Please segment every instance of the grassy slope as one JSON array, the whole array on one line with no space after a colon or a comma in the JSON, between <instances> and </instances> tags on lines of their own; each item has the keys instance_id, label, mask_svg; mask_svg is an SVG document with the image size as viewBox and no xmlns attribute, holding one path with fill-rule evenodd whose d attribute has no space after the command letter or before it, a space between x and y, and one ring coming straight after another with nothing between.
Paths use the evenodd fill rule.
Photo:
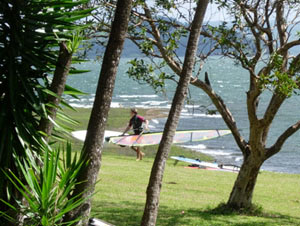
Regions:
<instances>
[{"instance_id":1,"label":"grassy slope","mask_svg":"<svg viewBox=\"0 0 300 226\"><path fill-rule=\"evenodd\" d=\"M266 172L260 173L255 190L253 201L262 207L262 213L255 216L234 214L221 214L214 210L221 202L226 202L229 196L237 174L185 168L185 163L174 164L174 160L168 159L163 181L157 225L230 225L249 226L255 225L259 226L272 225L300 225L300 201L299 194L300 180L299 175L294 175ZM116 225L139 225L143 212L146 196L146 190L157 146L149 147L145 149L146 156L143 161L136 162L134 152L128 148L122 148L113 145L105 144L103 152L101 170L99 176L99 181L96 187L96 193L93 198L93 206L92 215ZM125 127L129 117L128 109L112 109L109 116L107 129L121 131ZM173 146L170 155L184 155L188 157L210 160L206 156ZM79 109L78 113L69 113L82 122L76 129L82 129L86 128L90 109ZM149 118L159 115L158 112L149 112L142 110L140 115L145 115ZM82 143L75 140L75 148L80 149Z\"/></svg>"}]
</instances>

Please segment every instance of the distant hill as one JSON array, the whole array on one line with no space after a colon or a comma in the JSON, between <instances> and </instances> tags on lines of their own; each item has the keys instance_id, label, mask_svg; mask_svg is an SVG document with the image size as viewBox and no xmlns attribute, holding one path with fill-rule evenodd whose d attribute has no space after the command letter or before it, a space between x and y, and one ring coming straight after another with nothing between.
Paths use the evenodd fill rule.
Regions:
<instances>
[{"instance_id":1,"label":"distant hill","mask_svg":"<svg viewBox=\"0 0 300 226\"><path fill-rule=\"evenodd\" d=\"M131 41L127 39L126 38L124 45L123 51L122 53L122 57L132 58L141 56L143 55L136 45ZM94 45L92 49L88 51L87 55L89 59L94 59L98 56L102 55L104 52L104 46ZM186 48L181 45L176 51L176 54L179 56L184 56L185 54ZM199 45L199 49L200 49L205 52L208 52L210 49L209 45L201 43ZM187 38L183 38L179 41L182 43L187 43ZM214 54L219 54L219 52L218 52Z\"/></svg>"},{"instance_id":2,"label":"distant hill","mask_svg":"<svg viewBox=\"0 0 300 226\"><path fill-rule=\"evenodd\" d=\"M136 45L131 41L127 39L126 39L124 44L124 48L122 53L122 57L132 58L136 57L140 57L143 56L143 55ZM90 49L87 53L87 57L90 59L94 59L98 56L99 56L103 55L104 51L104 47L99 45L94 45L91 50ZM199 50L203 51L203 53L207 53L210 49L210 45L201 41L199 43ZM177 55L180 56L184 56L185 54L186 49L183 45L179 45L181 46L176 50ZM298 48L292 48L291 53L295 55L300 53L300 47L296 47ZM293 37L296 38L296 35L297 31L300 32L300 24L296 26L295 25ZM187 43L188 37L185 37L181 38L180 43L184 43L183 44ZM217 50L217 51L214 52L214 55L219 55L221 52ZM215 25L218 23L214 24Z\"/></svg>"}]
</instances>

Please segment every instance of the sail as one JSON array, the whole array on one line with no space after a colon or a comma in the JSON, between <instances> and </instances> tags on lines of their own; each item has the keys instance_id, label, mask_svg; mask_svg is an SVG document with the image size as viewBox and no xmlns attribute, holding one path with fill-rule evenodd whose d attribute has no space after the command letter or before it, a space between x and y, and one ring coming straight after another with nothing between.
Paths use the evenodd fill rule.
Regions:
<instances>
[{"instance_id":1,"label":"sail","mask_svg":"<svg viewBox=\"0 0 300 226\"><path fill-rule=\"evenodd\" d=\"M112 143L123 146L143 146L159 144L161 140L163 132L156 132L152 133L144 133L139 135L117 136L113 137L109 137L107 140L111 143ZM215 138L229 134L231 134L231 130L192 130L186 131L188 130L184 131L176 131L173 141L174 144L181 143L189 142L202 141Z\"/></svg>"}]
</instances>

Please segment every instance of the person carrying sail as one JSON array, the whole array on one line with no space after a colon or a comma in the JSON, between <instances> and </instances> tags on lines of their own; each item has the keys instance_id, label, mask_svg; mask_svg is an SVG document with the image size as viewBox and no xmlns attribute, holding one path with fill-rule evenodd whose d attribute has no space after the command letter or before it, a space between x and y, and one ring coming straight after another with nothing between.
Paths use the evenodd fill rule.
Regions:
<instances>
[{"instance_id":1,"label":"person carrying sail","mask_svg":"<svg viewBox=\"0 0 300 226\"><path fill-rule=\"evenodd\" d=\"M131 108L130 111L131 117L129 121L128 125L124 131L122 135L123 135L132 128L135 135L141 135L144 131L143 126L143 122L145 125L145 129L149 131L148 126L149 122L143 117L137 114L138 112L136 108ZM137 153L137 156L136 161L142 160L143 156L145 155L140 149L140 147L132 147L134 146L130 147Z\"/></svg>"}]
</instances>

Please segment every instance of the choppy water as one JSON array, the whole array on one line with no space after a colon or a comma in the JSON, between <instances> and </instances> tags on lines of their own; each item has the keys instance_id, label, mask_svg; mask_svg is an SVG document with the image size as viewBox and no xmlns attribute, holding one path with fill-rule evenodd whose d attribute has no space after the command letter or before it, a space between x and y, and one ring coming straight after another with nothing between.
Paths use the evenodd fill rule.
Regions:
<instances>
[{"instance_id":1,"label":"choppy water","mask_svg":"<svg viewBox=\"0 0 300 226\"><path fill-rule=\"evenodd\" d=\"M209 62L205 64L203 71L208 71L212 88L221 96L232 113L242 134L247 139L249 126L247 117L246 106L246 92L248 88L248 73L239 66L235 66L231 60L212 57ZM119 68L113 98L112 107L124 107L151 108L168 108L170 107L176 84L170 81L166 86L167 94L156 94L151 88L146 85L141 85L127 77L126 71L128 67L127 63L129 59L122 59ZM227 128L220 115L209 116L202 110L201 105L210 106L210 100L203 91L191 86L190 91L193 102L186 105L181 117L178 129L222 129ZM241 164L242 156L232 136L228 135L220 138L198 143L188 144L186 146L195 150L214 156L218 162ZM300 165L298 161L300 154L299 132L296 132L285 144L281 152L265 162L261 169L281 172L296 173L300 173ZM81 75L73 75L68 77L68 84L85 92L90 93L90 95L82 96L80 100L68 98L69 103L73 106L78 107L92 107L93 102L100 69L100 63L96 62L88 62L80 65L80 68L92 70L91 72ZM289 126L295 123L300 118L299 114L300 98L295 96L286 101L283 105L273 123L268 140L268 145L271 145L282 132ZM150 122L151 129L154 131L162 130L166 119L158 119ZM262 115L270 97L270 93L266 93L261 99L259 110Z\"/></svg>"}]
</instances>

